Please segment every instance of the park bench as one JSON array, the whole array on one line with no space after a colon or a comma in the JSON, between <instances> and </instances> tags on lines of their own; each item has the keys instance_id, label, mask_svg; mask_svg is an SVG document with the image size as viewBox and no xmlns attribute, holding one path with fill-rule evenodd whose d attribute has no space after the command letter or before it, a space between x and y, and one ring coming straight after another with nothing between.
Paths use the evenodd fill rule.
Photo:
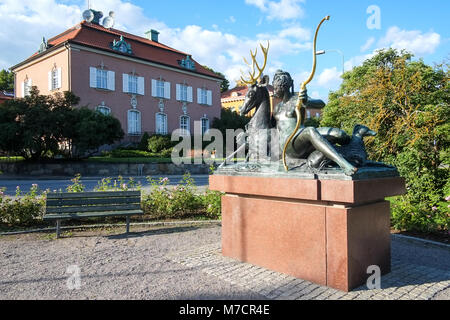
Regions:
<instances>
[{"instance_id":1,"label":"park bench","mask_svg":"<svg viewBox=\"0 0 450 320\"><path fill-rule=\"evenodd\" d=\"M129 233L130 216L143 214L140 204L141 198L140 191L113 191L109 192L92 192L70 193L48 193L46 201L46 210L43 220L56 220L56 237L59 238L60 234L61 220L68 219L77 219L93 217L126 216L126 232Z\"/></svg>"}]
</instances>

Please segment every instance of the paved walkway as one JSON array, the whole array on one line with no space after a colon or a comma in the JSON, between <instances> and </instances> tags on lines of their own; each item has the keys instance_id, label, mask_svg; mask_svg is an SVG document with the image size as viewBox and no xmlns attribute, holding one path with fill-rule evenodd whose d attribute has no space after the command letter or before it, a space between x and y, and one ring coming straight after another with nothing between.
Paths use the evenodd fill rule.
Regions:
<instances>
[{"instance_id":1,"label":"paved walkway","mask_svg":"<svg viewBox=\"0 0 450 320\"><path fill-rule=\"evenodd\" d=\"M362 287L347 293L328 288L252 265L235 261L221 256L220 251L221 228L217 225L192 225L183 227L160 227L156 228L132 227L133 234L126 236L119 233L123 231L116 229L109 231L94 230L87 233L75 233L59 240L51 240L49 235L36 234L17 236L0 237L0 299L224 299L228 300L239 299L389 299L450 299L450 249L393 237L392 244L392 272L381 278L381 289L372 290ZM79 289L68 286L74 274L73 266L79 269L80 280Z\"/></svg>"}]
</instances>

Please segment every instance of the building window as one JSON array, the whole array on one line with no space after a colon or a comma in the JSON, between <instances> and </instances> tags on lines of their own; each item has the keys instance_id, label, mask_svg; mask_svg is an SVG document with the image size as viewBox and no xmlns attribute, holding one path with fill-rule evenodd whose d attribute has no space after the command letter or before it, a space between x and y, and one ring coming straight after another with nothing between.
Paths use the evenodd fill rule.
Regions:
<instances>
[{"instance_id":1,"label":"building window","mask_svg":"<svg viewBox=\"0 0 450 320\"><path fill-rule=\"evenodd\" d=\"M141 134L141 114L139 111L135 110L129 110L128 113L128 134L136 135Z\"/></svg>"},{"instance_id":2,"label":"building window","mask_svg":"<svg viewBox=\"0 0 450 320\"><path fill-rule=\"evenodd\" d=\"M167 126L167 115L161 112L156 114L156 133L164 135L168 133Z\"/></svg>"},{"instance_id":3,"label":"building window","mask_svg":"<svg viewBox=\"0 0 450 320\"><path fill-rule=\"evenodd\" d=\"M183 101L187 101L187 88L189 88L185 85L180 85L180 99L178 100Z\"/></svg>"},{"instance_id":4,"label":"building window","mask_svg":"<svg viewBox=\"0 0 450 320\"><path fill-rule=\"evenodd\" d=\"M197 91L198 104L207 105L212 105L212 92L211 90L207 90L203 88L198 88Z\"/></svg>"},{"instance_id":5,"label":"building window","mask_svg":"<svg viewBox=\"0 0 450 320\"><path fill-rule=\"evenodd\" d=\"M203 117L202 119L201 117L202 133L203 134L205 134L209 129L209 119L205 117Z\"/></svg>"},{"instance_id":6,"label":"building window","mask_svg":"<svg viewBox=\"0 0 450 320\"><path fill-rule=\"evenodd\" d=\"M26 79L23 83L23 97L25 97L30 96L32 88L32 83L31 79Z\"/></svg>"},{"instance_id":7,"label":"building window","mask_svg":"<svg viewBox=\"0 0 450 320\"><path fill-rule=\"evenodd\" d=\"M170 99L170 82L159 80L152 79L152 96L155 97L159 98Z\"/></svg>"},{"instance_id":8,"label":"building window","mask_svg":"<svg viewBox=\"0 0 450 320\"><path fill-rule=\"evenodd\" d=\"M177 101L188 102L192 102L192 87L189 86L185 84L177 84L176 87L176 97Z\"/></svg>"},{"instance_id":9,"label":"building window","mask_svg":"<svg viewBox=\"0 0 450 320\"><path fill-rule=\"evenodd\" d=\"M100 68L90 67L90 87L92 88L96 88L106 90L114 91L115 89L115 72L113 71L109 71L102 68Z\"/></svg>"},{"instance_id":10,"label":"building window","mask_svg":"<svg viewBox=\"0 0 450 320\"><path fill-rule=\"evenodd\" d=\"M99 69L97 69L96 76L96 87L102 89L108 89L107 80L108 79L107 74L107 70Z\"/></svg>"},{"instance_id":11,"label":"building window","mask_svg":"<svg viewBox=\"0 0 450 320\"><path fill-rule=\"evenodd\" d=\"M307 111L307 119L310 119L311 117L311 113L308 109Z\"/></svg>"},{"instance_id":12,"label":"building window","mask_svg":"<svg viewBox=\"0 0 450 320\"><path fill-rule=\"evenodd\" d=\"M97 111L105 115L109 115L111 114L111 110L110 108L103 105L96 107L96 109Z\"/></svg>"},{"instance_id":13,"label":"building window","mask_svg":"<svg viewBox=\"0 0 450 320\"><path fill-rule=\"evenodd\" d=\"M182 132L182 135L189 135L190 133L190 117L185 115L180 117L180 128Z\"/></svg>"},{"instance_id":14,"label":"building window","mask_svg":"<svg viewBox=\"0 0 450 320\"><path fill-rule=\"evenodd\" d=\"M136 94L138 93L138 77L133 75L129 75L128 77L128 81L129 93L133 93Z\"/></svg>"},{"instance_id":15,"label":"building window","mask_svg":"<svg viewBox=\"0 0 450 320\"><path fill-rule=\"evenodd\" d=\"M53 90L57 89L58 87L58 75L57 70L53 70L51 75L52 89Z\"/></svg>"},{"instance_id":16,"label":"building window","mask_svg":"<svg viewBox=\"0 0 450 320\"><path fill-rule=\"evenodd\" d=\"M157 96L158 97L162 97L166 96L164 94L164 83L165 82L157 80L159 81L156 82Z\"/></svg>"},{"instance_id":17,"label":"building window","mask_svg":"<svg viewBox=\"0 0 450 320\"><path fill-rule=\"evenodd\" d=\"M144 95L145 91L145 84L144 77L139 77L133 74L134 75L127 74L123 74L123 92L128 93L135 94Z\"/></svg>"}]
</instances>

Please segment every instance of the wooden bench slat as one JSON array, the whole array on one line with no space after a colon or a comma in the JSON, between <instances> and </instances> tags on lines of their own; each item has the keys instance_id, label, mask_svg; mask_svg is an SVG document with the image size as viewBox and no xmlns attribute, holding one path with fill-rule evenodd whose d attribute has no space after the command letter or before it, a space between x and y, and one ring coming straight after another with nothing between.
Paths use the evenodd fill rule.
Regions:
<instances>
[{"instance_id":1,"label":"wooden bench slat","mask_svg":"<svg viewBox=\"0 0 450 320\"><path fill-rule=\"evenodd\" d=\"M103 206L105 205L99 206L86 206L82 207L78 206L68 207L55 207L47 208L46 211L48 213L69 213L82 212L109 211L113 212L116 211L131 210L135 210L140 209L140 204L130 204L126 205L117 205Z\"/></svg>"},{"instance_id":2,"label":"wooden bench slat","mask_svg":"<svg viewBox=\"0 0 450 320\"><path fill-rule=\"evenodd\" d=\"M142 198L139 197L115 197L111 198L79 198L73 199L74 198L65 199L47 199L46 204L47 208L52 207L70 206L77 205L89 205L112 204L135 204L133 203L139 204Z\"/></svg>"},{"instance_id":3,"label":"wooden bench slat","mask_svg":"<svg viewBox=\"0 0 450 320\"><path fill-rule=\"evenodd\" d=\"M47 195L47 199L58 199L79 198L96 198L119 197L135 197L139 196L140 198L140 191L113 191L109 192L92 192L70 193L48 193Z\"/></svg>"},{"instance_id":4,"label":"wooden bench slat","mask_svg":"<svg viewBox=\"0 0 450 320\"><path fill-rule=\"evenodd\" d=\"M139 215L143 214L143 210L129 210L127 211L122 211L118 212L116 211L110 212L106 212L102 211L100 212L76 213L53 214L48 214L44 215L43 219L46 220L70 219L77 219L93 217L97 217L118 216L124 216Z\"/></svg>"}]
</instances>

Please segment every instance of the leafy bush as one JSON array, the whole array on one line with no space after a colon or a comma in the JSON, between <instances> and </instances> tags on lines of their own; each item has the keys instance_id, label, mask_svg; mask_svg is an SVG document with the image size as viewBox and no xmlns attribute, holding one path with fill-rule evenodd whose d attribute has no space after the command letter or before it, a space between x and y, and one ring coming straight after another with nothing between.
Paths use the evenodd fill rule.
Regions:
<instances>
[{"instance_id":1,"label":"leafy bush","mask_svg":"<svg viewBox=\"0 0 450 320\"><path fill-rule=\"evenodd\" d=\"M33 185L28 193L23 194L18 186L16 190L16 198L7 197L3 195L3 191L0 191L0 222L15 226L27 226L31 225L42 218L44 212L45 202L45 193L41 195L38 195L38 185Z\"/></svg>"},{"instance_id":2,"label":"leafy bush","mask_svg":"<svg viewBox=\"0 0 450 320\"><path fill-rule=\"evenodd\" d=\"M69 185L66 189L67 192L71 193L75 193L84 192L85 188L81 181L81 176L80 174L76 174L75 178L71 179L72 185Z\"/></svg>"},{"instance_id":3,"label":"leafy bush","mask_svg":"<svg viewBox=\"0 0 450 320\"><path fill-rule=\"evenodd\" d=\"M378 132L377 136L366 140L369 157L374 160L381 161L395 165L406 180L407 194L403 196L392 198L392 225L399 230L424 231L437 231L448 230L450 218L447 199L450 194L449 168L450 162L450 89L448 65L427 66L422 60L412 61L412 54L389 49L380 51L373 57L365 61L362 65L344 74L344 80L339 91L329 93L329 104L324 109L321 126L342 127L349 133L356 123L363 124Z\"/></svg>"},{"instance_id":4,"label":"leafy bush","mask_svg":"<svg viewBox=\"0 0 450 320\"><path fill-rule=\"evenodd\" d=\"M159 153L163 151L164 150L170 149L171 150L174 145L175 144L171 141L171 137L168 135L152 135L148 140L148 150L151 152L155 153Z\"/></svg>"},{"instance_id":5,"label":"leafy bush","mask_svg":"<svg viewBox=\"0 0 450 320\"><path fill-rule=\"evenodd\" d=\"M111 152L111 157L116 158L137 158L148 157L155 156L151 153L146 151L136 150L128 150L120 149L116 149Z\"/></svg>"},{"instance_id":6,"label":"leafy bush","mask_svg":"<svg viewBox=\"0 0 450 320\"><path fill-rule=\"evenodd\" d=\"M148 141L150 137L150 135L146 132L145 132L142 137L140 142L137 147L137 148L142 151L147 151L148 149Z\"/></svg>"},{"instance_id":7,"label":"leafy bush","mask_svg":"<svg viewBox=\"0 0 450 320\"><path fill-rule=\"evenodd\" d=\"M152 186L151 192L143 197L143 207L146 214L150 214L154 218L180 218L187 215L191 215L200 209L201 205L195 194L195 187L193 183L193 179L189 175L185 175L181 183L171 189L168 185L169 181L168 177L156 180L149 177L148 180Z\"/></svg>"},{"instance_id":8,"label":"leafy bush","mask_svg":"<svg viewBox=\"0 0 450 320\"><path fill-rule=\"evenodd\" d=\"M218 191L214 191L207 189L201 198L202 200L202 204L206 212L208 217L214 219L220 219L221 217L221 198L223 194L222 193Z\"/></svg>"},{"instance_id":9,"label":"leafy bush","mask_svg":"<svg viewBox=\"0 0 450 320\"><path fill-rule=\"evenodd\" d=\"M132 189L141 190L141 186L140 182L136 182L131 176L128 181L126 183L122 176L118 176L118 178L113 180L109 177L105 178L98 182L98 186L93 190L96 191L126 191Z\"/></svg>"}]
</instances>

